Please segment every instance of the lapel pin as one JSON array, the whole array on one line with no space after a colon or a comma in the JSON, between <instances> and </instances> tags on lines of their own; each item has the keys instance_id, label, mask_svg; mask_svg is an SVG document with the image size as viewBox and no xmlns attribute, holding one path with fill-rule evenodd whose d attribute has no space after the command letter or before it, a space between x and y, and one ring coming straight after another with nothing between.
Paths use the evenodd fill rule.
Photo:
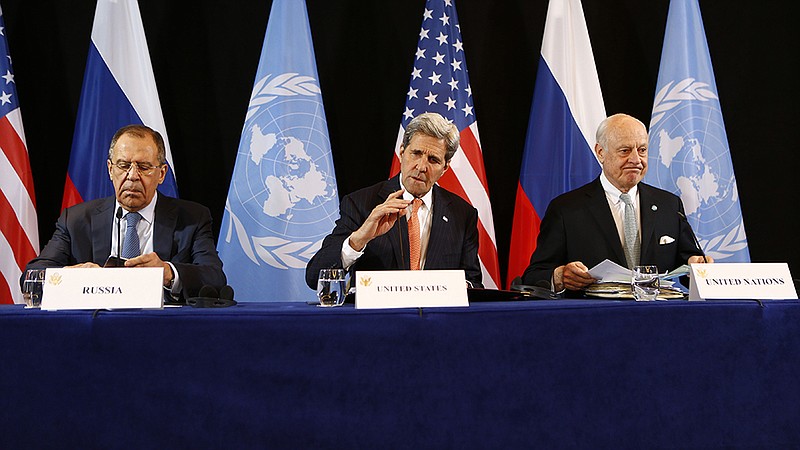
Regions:
<instances>
[{"instance_id":1,"label":"lapel pin","mask_svg":"<svg viewBox=\"0 0 800 450\"><path fill-rule=\"evenodd\" d=\"M651 210L653 211L657 211L658 208L657 205L656 206L655 204L651 206Z\"/></svg>"},{"instance_id":2,"label":"lapel pin","mask_svg":"<svg viewBox=\"0 0 800 450\"><path fill-rule=\"evenodd\" d=\"M442 218L445 222L449 222L449 220L446 216L442 216Z\"/></svg>"}]
</instances>

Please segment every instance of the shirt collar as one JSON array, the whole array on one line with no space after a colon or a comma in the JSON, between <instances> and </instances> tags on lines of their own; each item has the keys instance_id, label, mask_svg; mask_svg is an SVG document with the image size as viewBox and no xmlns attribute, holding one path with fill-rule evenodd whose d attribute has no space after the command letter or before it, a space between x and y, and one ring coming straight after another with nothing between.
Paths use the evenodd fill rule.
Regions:
<instances>
[{"instance_id":1,"label":"shirt collar","mask_svg":"<svg viewBox=\"0 0 800 450\"><path fill-rule=\"evenodd\" d=\"M151 202L147 206L137 212L142 216L142 218L149 223L152 224L154 220L155 207L158 199L158 194L156 194ZM120 202L116 201L115 211L121 207ZM123 216L127 215L128 211L123 208L124 213Z\"/></svg>"},{"instance_id":2,"label":"shirt collar","mask_svg":"<svg viewBox=\"0 0 800 450\"><path fill-rule=\"evenodd\" d=\"M614 186L606 176L604 172L601 172L600 177L600 181L603 188L605 192L614 204L616 204L621 201L619 197L622 193L619 189ZM636 199L638 192L638 183L628 191L628 193L632 199Z\"/></svg>"}]
</instances>

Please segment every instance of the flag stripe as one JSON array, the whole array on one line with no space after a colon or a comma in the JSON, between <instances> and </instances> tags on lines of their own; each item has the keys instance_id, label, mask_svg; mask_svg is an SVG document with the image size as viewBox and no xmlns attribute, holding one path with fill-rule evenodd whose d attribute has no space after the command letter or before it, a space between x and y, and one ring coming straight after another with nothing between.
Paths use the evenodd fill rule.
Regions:
<instances>
[{"instance_id":1,"label":"flag stripe","mask_svg":"<svg viewBox=\"0 0 800 450\"><path fill-rule=\"evenodd\" d=\"M521 276L522 272L528 265L530 261L530 257L533 253L537 245L536 239L532 239L531 236L538 236L541 222L540 218L524 191L521 185L518 183L512 229L511 241L515 246L513 252L510 252L509 263L509 277L508 284L510 285L514 277ZM511 270L512 267L516 269Z\"/></svg>"},{"instance_id":2,"label":"flag stripe","mask_svg":"<svg viewBox=\"0 0 800 450\"><path fill-rule=\"evenodd\" d=\"M31 201L31 205L35 211L35 195L28 156L27 150L25 144L9 121L9 116L18 112L17 109L7 116L0 119L0 148L16 174L16 178L21 181L24 189L27 193L27 198ZM10 176L11 174L3 172L2 174L3 178Z\"/></svg>"},{"instance_id":3,"label":"flag stripe","mask_svg":"<svg viewBox=\"0 0 800 450\"><path fill-rule=\"evenodd\" d=\"M17 243L12 253L13 259L16 263L18 268L22 269L32 259L36 256L36 251L33 247L25 229L19 221L16 213L7 198L4 191L0 191L0 230L5 237L7 241Z\"/></svg>"},{"instance_id":4,"label":"flag stripe","mask_svg":"<svg viewBox=\"0 0 800 450\"><path fill-rule=\"evenodd\" d=\"M472 130L474 124L461 131L460 136L460 149L469 162L471 168L478 181L482 187L482 190L488 200L488 185L483 165L483 160L481 147L479 142Z\"/></svg>"}]
</instances>

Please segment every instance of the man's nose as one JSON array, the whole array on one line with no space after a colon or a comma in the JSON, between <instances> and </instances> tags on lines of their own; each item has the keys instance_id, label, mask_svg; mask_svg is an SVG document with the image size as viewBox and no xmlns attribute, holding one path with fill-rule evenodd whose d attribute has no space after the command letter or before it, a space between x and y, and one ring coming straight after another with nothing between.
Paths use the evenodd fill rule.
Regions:
<instances>
[{"instance_id":1,"label":"man's nose","mask_svg":"<svg viewBox=\"0 0 800 450\"><path fill-rule=\"evenodd\" d=\"M138 166L134 163L132 163L129 169L126 174L126 178L130 179L131 180L138 180L140 177Z\"/></svg>"}]
</instances>

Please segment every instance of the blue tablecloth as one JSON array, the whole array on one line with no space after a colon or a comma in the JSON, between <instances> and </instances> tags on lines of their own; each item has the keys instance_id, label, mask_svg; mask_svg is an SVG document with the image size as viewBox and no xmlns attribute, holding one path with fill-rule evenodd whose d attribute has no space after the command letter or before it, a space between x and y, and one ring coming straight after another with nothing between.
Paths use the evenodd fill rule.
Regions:
<instances>
[{"instance_id":1,"label":"blue tablecloth","mask_svg":"<svg viewBox=\"0 0 800 450\"><path fill-rule=\"evenodd\" d=\"M783 448L800 446L800 301L643 302L586 300L474 303L468 308L356 310L350 305L329 310L300 303L243 304L225 309L172 308L148 311L37 311L15 306L0 306L0 448L108 448L552 448L706 448L733 447Z\"/></svg>"}]
</instances>

